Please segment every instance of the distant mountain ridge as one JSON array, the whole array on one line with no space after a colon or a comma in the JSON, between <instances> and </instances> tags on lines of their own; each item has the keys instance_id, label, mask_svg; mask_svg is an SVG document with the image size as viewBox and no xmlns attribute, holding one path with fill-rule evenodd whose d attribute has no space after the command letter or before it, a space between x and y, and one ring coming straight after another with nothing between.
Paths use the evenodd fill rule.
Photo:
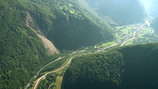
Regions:
<instances>
[{"instance_id":1,"label":"distant mountain ridge","mask_svg":"<svg viewBox=\"0 0 158 89\"><path fill-rule=\"evenodd\" d=\"M146 17L146 13L144 7L139 1L140 0L98 0L100 1L96 0L84 0L87 1L90 6L97 12L104 16L108 16L109 17L113 20L119 25L126 25L138 23L143 22Z\"/></svg>"}]
</instances>

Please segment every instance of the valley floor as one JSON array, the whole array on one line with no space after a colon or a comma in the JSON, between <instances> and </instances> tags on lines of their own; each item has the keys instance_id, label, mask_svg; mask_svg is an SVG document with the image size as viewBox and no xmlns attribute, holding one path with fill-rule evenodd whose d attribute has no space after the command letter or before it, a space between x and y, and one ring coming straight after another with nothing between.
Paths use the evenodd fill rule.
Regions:
<instances>
[{"instance_id":1,"label":"valley floor","mask_svg":"<svg viewBox=\"0 0 158 89\"><path fill-rule=\"evenodd\" d=\"M39 71L34 77L27 85L25 89L32 87L32 89L37 89L39 85L40 86L44 86L48 88L49 89L61 89L61 84L63 76L64 73L66 69L69 65L73 59L74 57L79 56L90 54L102 52L106 51L106 50L111 48L116 47L133 44L137 44L141 42L141 41L138 40L146 39L148 38L148 42L153 41L153 42L157 40L151 40L154 39L157 37L158 37L157 35L154 35L152 34L154 34L154 30L150 28L150 27L146 21L144 24L131 25L127 26L123 26L114 28L115 40L116 41L100 44L102 45L95 45L95 47L93 48L86 48L82 50L78 50L64 55L65 56L60 56L59 58L54 61L47 64L46 66L52 65L61 60L62 60L66 59L64 63L58 68L48 71L44 72L40 72L46 67L44 67L41 69ZM51 82L50 83L48 78L47 80L47 76L51 76L54 74L56 74L56 76L53 76L54 78L55 81ZM149 37L146 36L148 35L153 35ZM43 82L44 81L46 82Z\"/></svg>"}]
</instances>

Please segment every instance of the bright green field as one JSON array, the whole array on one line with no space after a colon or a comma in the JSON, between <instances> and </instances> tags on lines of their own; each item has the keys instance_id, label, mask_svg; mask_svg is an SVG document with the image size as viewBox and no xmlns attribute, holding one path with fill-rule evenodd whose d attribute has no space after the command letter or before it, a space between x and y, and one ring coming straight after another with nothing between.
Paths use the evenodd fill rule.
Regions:
<instances>
[{"instance_id":1,"label":"bright green field","mask_svg":"<svg viewBox=\"0 0 158 89\"><path fill-rule=\"evenodd\" d=\"M100 46L102 47L106 47L112 45L116 43L117 42L114 41L110 42L104 43Z\"/></svg>"}]
</instances>

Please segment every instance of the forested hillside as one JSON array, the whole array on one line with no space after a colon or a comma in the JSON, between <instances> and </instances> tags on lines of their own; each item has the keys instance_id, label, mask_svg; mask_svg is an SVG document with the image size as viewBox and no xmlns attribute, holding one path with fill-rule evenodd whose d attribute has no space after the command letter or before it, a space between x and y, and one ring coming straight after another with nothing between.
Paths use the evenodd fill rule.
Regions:
<instances>
[{"instance_id":1,"label":"forested hillside","mask_svg":"<svg viewBox=\"0 0 158 89\"><path fill-rule=\"evenodd\" d=\"M147 44L145 45L141 45L129 46L121 48L113 49L107 52L94 54L92 55L88 55L80 57L74 58L72 62L70 67L67 70L64 76L62 89L157 89L158 77L157 78L158 73L157 69L158 57L157 52L158 54L158 44Z\"/></svg>"},{"instance_id":2,"label":"forested hillside","mask_svg":"<svg viewBox=\"0 0 158 89\"><path fill-rule=\"evenodd\" d=\"M90 9L87 5L82 3L84 7L78 7L81 6L81 0L72 1L72 0L28 0L0 0L0 89L18 89L23 88L41 67L47 63L55 59L59 55L51 55L51 56L47 54L48 49L45 48L41 40L37 35L36 32L41 35L43 35L55 44L58 49L76 49L80 47L85 46L93 45L99 42L105 42L113 39L111 32L111 27L104 21L93 12L92 13ZM31 18L33 24L29 27L26 22L28 13L30 14ZM35 29L36 31L31 30Z\"/></svg>"},{"instance_id":3,"label":"forested hillside","mask_svg":"<svg viewBox=\"0 0 158 89\"><path fill-rule=\"evenodd\" d=\"M28 3L24 3L25 9L29 11L31 16L34 18L34 22L36 23L37 27L34 27L40 30L46 37L53 42L58 49L75 49L80 47L93 45L98 43L99 42L105 42L113 39L112 33L111 32L111 28L107 23L107 22L103 20L98 16L97 16L95 12L91 11L91 10L84 0L78 0L74 1L70 0L64 1L66 0L44 0L46 1L40 0L32 0L29 2L34 4L32 5L34 6L26 5Z\"/></svg>"},{"instance_id":4,"label":"forested hillside","mask_svg":"<svg viewBox=\"0 0 158 89\"><path fill-rule=\"evenodd\" d=\"M54 59L52 57L48 57L47 52L43 45L41 41L34 32L25 26L26 15L26 11L21 11L18 9L16 9L20 6L16 3L19 3L17 2L12 3L12 1L1 0L0 3L0 49L0 89L17 89L24 86L28 81L36 72L42 65L47 63L49 61ZM16 4L16 8L15 6Z\"/></svg>"},{"instance_id":5,"label":"forested hillside","mask_svg":"<svg viewBox=\"0 0 158 89\"><path fill-rule=\"evenodd\" d=\"M101 15L110 17L113 20L119 24L117 25L125 25L138 23L142 22L145 18L146 15L145 10L142 4L140 4L139 0L116 0L118 1L114 0L99 0L101 1L95 0L86 0L92 8L96 10L95 11L101 14Z\"/></svg>"}]
</instances>

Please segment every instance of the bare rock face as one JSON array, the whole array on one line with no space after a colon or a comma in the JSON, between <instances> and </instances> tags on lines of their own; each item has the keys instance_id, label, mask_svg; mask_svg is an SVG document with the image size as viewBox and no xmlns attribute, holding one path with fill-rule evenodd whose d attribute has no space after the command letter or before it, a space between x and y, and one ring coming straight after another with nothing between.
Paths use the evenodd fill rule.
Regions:
<instances>
[{"instance_id":1,"label":"bare rock face","mask_svg":"<svg viewBox=\"0 0 158 89\"><path fill-rule=\"evenodd\" d=\"M37 35L41 40L44 45L44 46L47 50L49 55L52 55L56 53L56 54L59 54L53 43L50 41L47 38L40 34L40 31L37 32L35 29L32 28L31 25L35 25L33 23L32 17L30 16L29 12L27 12L27 16L26 16L26 26L30 27L33 30L33 32L35 32ZM30 25L30 24L32 24Z\"/></svg>"}]
</instances>

